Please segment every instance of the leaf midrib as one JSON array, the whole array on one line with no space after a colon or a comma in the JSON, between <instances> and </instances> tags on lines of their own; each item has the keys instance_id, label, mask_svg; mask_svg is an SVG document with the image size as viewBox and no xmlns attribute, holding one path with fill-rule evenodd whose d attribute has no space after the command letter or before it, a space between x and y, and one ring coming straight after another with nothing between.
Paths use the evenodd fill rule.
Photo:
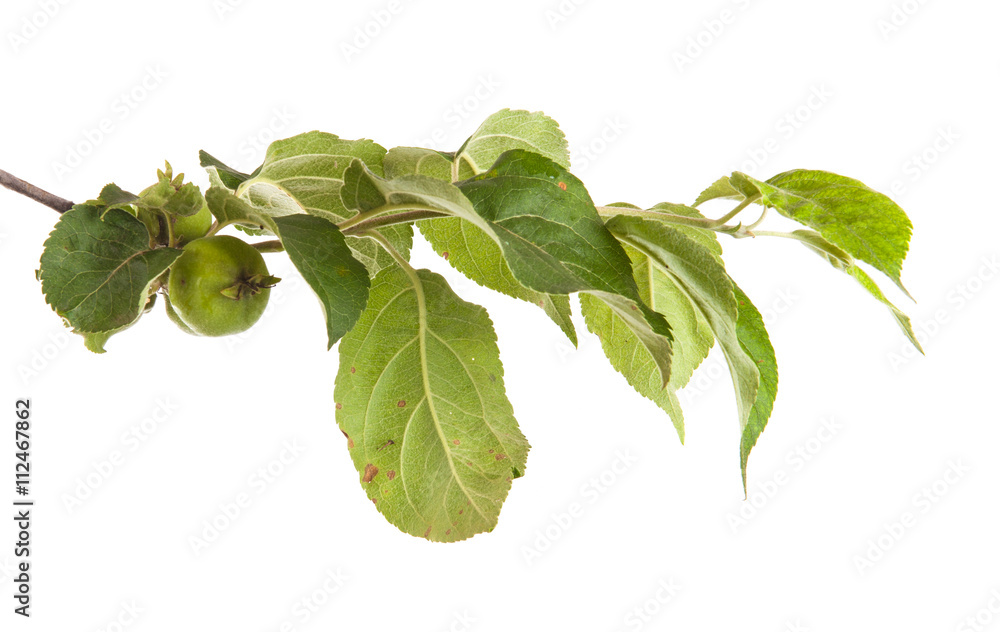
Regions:
<instances>
[{"instance_id":1,"label":"leaf midrib","mask_svg":"<svg viewBox=\"0 0 1000 632\"><path fill-rule=\"evenodd\" d=\"M408 266L404 268L414 288L418 309L418 335L421 376L424 390L424 394L433 423L444 451L453 479L476 511L488 523L489 519L475 501L473 496L464 484L458 473L437 413L429 380L429 367L427 359L427 334L428 328L426 302L426 298L423 287L423 283L416 271Z\"/></svg>"}]
</instances>

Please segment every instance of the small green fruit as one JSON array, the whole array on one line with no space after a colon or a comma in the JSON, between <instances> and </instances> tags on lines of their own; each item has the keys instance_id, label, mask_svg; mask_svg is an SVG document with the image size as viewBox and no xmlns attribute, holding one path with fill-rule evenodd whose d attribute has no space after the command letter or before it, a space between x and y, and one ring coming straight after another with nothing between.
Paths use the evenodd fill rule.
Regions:
<instances>
[{"instance_id":1,"label":"small green fruit","mask_svg":"<svg viewBox=\"0 0 1000 632\"><path fill-rule=\"evenodd\" d=\"M172 310L184 325L194 333L207 336L224 336L240 333L248 329L257 322L265 309L269 298L269 289L279 280L269 275L263 258L257 250L241 240L231 236L215 236L195 240L186 245L183 253L171 266L168 284L168 295Z\"/></svg>"},{"instance_id":2,"label":"small green fruit","mask_svg":"<svg viewBox=\"0 0 1000 632\"><path fill-rule=\"evenodd\" d=\"M193 215L185 217L179 217L175 220L173 233L176 243L180 246L201 238L207 234L211 227L213 221L213 217L206 204L200 211Z\"/></svg>"}]
</instances>

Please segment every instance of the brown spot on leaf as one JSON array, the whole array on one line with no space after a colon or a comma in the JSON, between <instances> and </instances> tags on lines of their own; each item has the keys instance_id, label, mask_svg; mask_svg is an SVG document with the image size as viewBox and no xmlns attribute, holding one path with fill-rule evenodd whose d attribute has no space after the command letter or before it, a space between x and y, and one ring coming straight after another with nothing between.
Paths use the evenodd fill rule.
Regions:
<instances>
[{"instance_id":1,"label":"brown spot on leaf","mask_svg":"<svg viewBox=\"0 0 1000 632\"><path fill-rule=\"evenodd\" d=\"M341 410L343 406L342 407L342 403L339 403L339 402L335 404L335 408L338 410Z\"/></svg>"},{"instance_id":2,"label":"brown spot on leaf","mask_svg":"<svg viewBox=\"0 0 1000 632\"><path fill-rule=\"evenodd\" d=\"M400 408L402 408L406 406L406 404L405 400L399 400L398 404L396 405Z\"/></svg>"},{"instance_id":3,"label":"brown spot on leaf","mask_svg":"<svg viewBox=\"0 0 1000 632\"><path fill-rule=\"evenodd\" d=\"M390 439L391 440L388 440L383 444L379 447L379 451L380 451L387 447L391 445L395 445L394 441Z\"/></svg>"},{"instance_id":4,"label":"brown spot on leaf","mask_svg":"<svg viewBox=\"0 0 1000 632\"><path fill-rule=\"evenodd\" d=\"M396 474L395 470L391 470L387 472L387 476L388 480L392 480L395 478Z\"/></svg>"},{"instance_id":5,"label":"brown spot on leaf","mask_svg":"<svg viewBox=\"0 0 1000 632\"><path fill-rule=\"evenodd\" d=\"M495 460L502 460L506 458L506 455L502 454L496 454L495 456Z\"/></svg>"},{"instance_id":6,"label":"brown spot on leaf","mask_svg":"<svg viewBox=\"0 0 1000 632\"><path fill-rule=\"evenodd\" d=\"M427 530L425 532L423 537L426 538L428 537L431 532L432 528L432 526L428 526Z\"/></svg>"},{"instance_id":7,"label":"brown spot on leaf","mask_svg":"<svg viewBox=\"0 0 1000 632\"><path fill-rule=\"evenodd\" d=\"M370 463L365 466L365 469L362 480L365 483L370 483L377 475L379 470L378 467Z\"/></svg>"},{"instance_id":8,"label":"brown spot on leaf","mask_svg":"<svg viewBox=\"0 0 1000 632\"><path fill-rule=\"evenodd\" d=\"M447 251L443 251L442 255L445 260L448 260L450 255L451 254Z\"/></svg>"},{"instance_id":9,"label":"brown spot on leaf","mask_svg":"<svg viewBox=\"0 0 1000 632\"><path fill-rule=\"evenodd\" d=\"M566 192L567 189L567 184L564 182L559 182L558 184L559 188Z\"/></svg>"},{"instance_id":10,"label":"brown spot on leaf","mask_svg":"<svg viewBox=\"0 0 1000 632\"><path fill-rule=\"evenodd\" d=\"M472 461L468 461L466 462L467 466L472 467L473 465Z\"/></svg>"},{"instance_id":11,"label":"brown spot on leaf","mask_svg":"<svg viewBox=\"0 0 1000 632\"><path fill-rule=\"evenodd\" d=\"M377 500L378 499L374 498L369 499L374 503L372 504L377 504Z\"/></svg>"},{"instance_id":12,"label":"brown spot on leaf","mask_svg":"<svg viewBox=\"0 0 1000 632\"><path fill-rule=\"evenodd\" d=\"M491 454L493 454L495 451L492 449L490 449L487 451Z\"/></svg>"},{"instance_id":13,"label":"brown spot on leaf","mask_svg":"<svg viewBox=\"0 0 1000 632\"><path fill-rule=\"evenodd\" d=\"M352 374L356 373L356 367L352 366L350 369L350 371Z\"/></svg>"},{"instance_id":14,"label":"brown spot on leaf","mask_svg":"<svg viewBox=\"0 0 1000 632\"><path fill-rule=\"evenodd\" d=\"M638 311L638 308L635 304L631 305L631 309L634 311Z\"/></svg>"},{"instance_id":15,"label":"brown spot on leaf","mask_svg":"<svg viewBox=\"0 0 1000 632\"><path fill-rule=\"evenodd\" d=\"M459 515L460 515L464 513L464 509L458 511Z\"/></svg>"},{"instance_id":16,"label":"brown spot on leaf","mask_svg":"<svg viewBox=\"0 0 1000 632\"><path fill-rule=\"evenodd\" d=\"M460 445L460 440L458 439L456 439L451 442L455 445Z\"/></svg>"},{"instance_id":17,"label":"brown spot on leaf","mask_svg":"<svg viewBox=\"0 0 1000 632\"><path fill-rule=\"evenodd\" d=\"M342 428L341 430L342 434L346 437L344 438L350 438L348 434Z\"/></svg>"},{"instance_id":18,"label":"brown spot on leaf","mask_svg":"<svg viewBox=\"0 0 1000 632\"><path fill-rule=\"evenodd\" d=\"M348 447L349 449L353 449L355 445L355 444L352 438L348 437Z\"/></svg>"},{"instance_id":19,"label":"brown spot on leaf","mask_svg":"<svg viewBox=\"0 0 1000 632\"><path fill-rule=\"evenodd\" d=\"M449 530L446 530L446 535L450 535L451 531L451 529L447 529Z\"/></svg>"}]
</instances>

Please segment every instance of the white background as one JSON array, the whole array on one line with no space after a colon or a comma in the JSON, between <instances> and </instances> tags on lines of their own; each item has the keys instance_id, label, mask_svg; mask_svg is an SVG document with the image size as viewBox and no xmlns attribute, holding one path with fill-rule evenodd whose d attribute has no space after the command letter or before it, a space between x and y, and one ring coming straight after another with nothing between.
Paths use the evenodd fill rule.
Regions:
<instances>
[{"instance_id":1,"label":"white background","mask_svg":"<svg viewBox=\"0 0 1000 632\"><path fill-rule=\"evenodd\" d=\"M455 149L486 115L503 107L541 109L561 122L573 148L575 169L598 203L691 202L703 187L736 168L764 178L798 166L838 171L890 192L916 224L904 277L917 305L881 279L890 297L914 317L928 356L913 357L887 311L852 282L790 240L723 240L728 268L768 318L782 378L774 414L749 463L751 501L744 504L738 465L739 435L731 386L715 349L685 393L688 441L682 447L667 417L615 374L582 324L580 349L574 351L538 309L485 291L454 273L422 243L413 261L446 274L462 297L486 305L497 327L508 392L532 448L526 477L515 482L495 531L455 545L433 544L401 534L376 512L361 490L334 417L332 391L338 355L326 351L321 309L282 255L268 255L272 271L285 278L261 324L239 339L198 339L179 332L159 310L110 342L105 356L91 355L45 305L33 273L55 213L0 190L0 261L3 271L0 408L7 410L0 460L4 505L13 500L13 399L31 396L34 410L33 618L12 615L13 524L3 519L0 573L3 630L639 630L950 630L979 615L982 629L1000 629L1000 599L998 519L997 274L983 263L996 260L997 24L1000 8L995 2L724 0L712 2L510 2L185 0L168 3L5 0L0 18L3 96L0 100L0 167L77 202L93 196L110 180L134 191L149 185L164 159L207 186L196 152L202 148L247 171L261 162L267 141L316 128L391 146L436 140L441 149ZM190 544L242 492L252 501L203 551ZM278 467L286 441L303 451ZM257 471L270 465L282 473L263 485ZM941 483L951 462L971 470ZM562 513L579 502L583 515L567 523ZM612 476L619 452L636 460Z\"/></svg>"}]
</instances>

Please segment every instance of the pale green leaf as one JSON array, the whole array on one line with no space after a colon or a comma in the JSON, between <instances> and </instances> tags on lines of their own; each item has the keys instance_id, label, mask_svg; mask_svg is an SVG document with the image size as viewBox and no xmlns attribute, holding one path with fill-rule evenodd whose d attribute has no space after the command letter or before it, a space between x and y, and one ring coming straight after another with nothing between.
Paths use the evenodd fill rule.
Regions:
<instances>
[{"instance_id":1,"label":"pale green leaf","mask_svg":"<svg viewBox=\"0 0 1000 632\"><path fill-rule=\"evenodd\" d=\"M215 169L223 185L233 191L236 191L241 184L252 176L241 172L230 167L203 150L199 152L200 166L207 168L211 167Z\"/></svg>"},{"instance_id":2,"label":"pale green leaf","mask_svg":"<svg viewBox=\"0 0 1000 632\"><path fill-rule=\"evenodd\" d=\"M385 268L397 265L392 256L388 254L384 248L374 240L363 237L349 236L345 239L356 259L365 265L370 277L374 277L378 272ZM413 229L412 224L396 224L379 228L379 232L407 261L413 244Z\"/></svg>"},{"instance_id":3,"label":"pale green leaf","mask_svg":"<svg viewBox=\"0 0 1000 632\"><path fill-rule=\"evenodd\" d=\"M540 112L504 109L488 117L456 153L452 170L452 180L464 179L483 172L490 168L502 154L510 150L521 149L546 157L567 170L570 166L570 158L567 141L557 122Z\"/></svg>"},{"instance_id":4,"label":"pale green leaf","mask_svg":"<svg viewBox=\"0 0 1000 632\"><path fill-rule=\"evenodd\" d=\"M359 159L375 173L381 175L385 149L370 140L344 140L332 134L314 131L272 143L268 148L264 162L256 174L241 183L237 191L239 196L253 196L253 204L266 203L275 208L284 209L293 203L302 212L323 217L334 223L347 219L352 213L345 208L341 198L344 173L355 159Z\"/></svg>"},{"instance_id":5,"label":"pale green leaf","mask_svg":"<svg viewBox=\"0 0 1000 632\"><path fill-rule=\"evenodd\" d=\"M731 199L742 200L745 196L737 189L732 184L729 177L725 176L715 182L702 192L695 201L694 206L699 206L704 202L716 199Z\"/></svg>"},{"instance_id":6,"label":"pale green leaf","mask_svg":"<svg viewBox=\"0 0 1000 632\"><path fill-rule=\"evenodd\" d=\"M741 431L746 425L757 397L759 374L754 362L742 348L737 332L738 307L732 283L722 264L713 253L671 226L654 220L619 215L609 220L608 227L622 242L649 256L655 266L673 278L689 297L692 303L705 319L719 343L730 369L735 389Z\"/></svg>"},{"instance_id":7,"label":"pale green leaf","mask_svg":"<svg viewBox=\"0 0 1000 632\"><path fill-rule=\"evenodd\" d=\"M368 306L355 327L340 343L340 364L335 393L338 423L348 439L349 452L361 478L362 487L388 521L406 533L436 541L457 541L494 528L513 479L523 475L529 445L519 430L504 389L503 372L492 324L483 308L460 300L441 277L426 270L413 271L395 267L384 270L373 280Z\"/></svg>"},{"instance_id":8,"label":"pale green leaf","mask_svg":"<svg viewBox=\"0 0 1000 632\"><path fill-rule=\"evenodd\" d=\"M384 159L384 167L385 177L391 180L405 175L422 175L450 182L452 178L452 170L453 158L447 154L429 149L410 147L397 147L388 151Z\"/></svg>"},{"instance_id":9,"label":"pale green leaf","mask_svg":"<svg viewBox=\"0 0 1000 632\"><path fill-rule=\"evenodd\" d=\"M673 331L673 342L645 337L641 328L637 330L628 319L595 296L584 294L580 295L581 309L589 330L599 336L605 353L611 363L640 394L650 399L668 414L683 443L684 427L683 415L676 392L686 384L697 367L706 357L714 342L714 337L707 322L675 280L654 265L651 259L637 250L626 247L642 299L652 308L666 317ZM664 362L668 368L669 380L665 387L661 378Z\"/></svg>"},{"instance_id":10,"label":"pale green leaf","mask_svg":"<svg viewBox=\"0 0 1000 632\"><path fill-rule=\"evenodd\" d=\"M236 225L258 230L265 230L272 234L275 232L274 217L268 213L240 198L224 187L213 186L205 193L205 199L210 211L221 226Z\"/></svg>"}]
</instances>

